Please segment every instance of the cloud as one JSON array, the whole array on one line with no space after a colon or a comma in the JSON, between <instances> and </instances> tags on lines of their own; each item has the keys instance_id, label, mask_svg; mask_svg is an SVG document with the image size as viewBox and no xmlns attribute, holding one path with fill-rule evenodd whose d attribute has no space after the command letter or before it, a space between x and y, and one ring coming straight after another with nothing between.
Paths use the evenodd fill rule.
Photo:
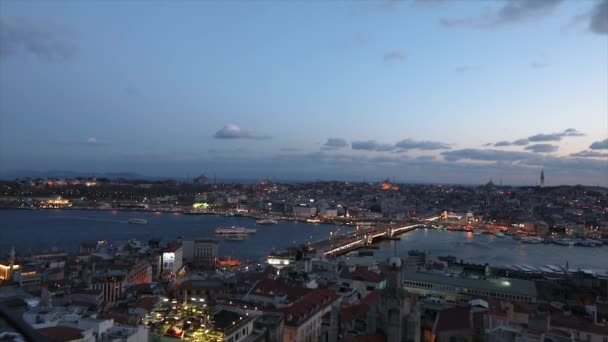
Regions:
<instances>
[{"instance_id":1,"label":"cloud","mask_svg":"<svg viewBox=\"0 0 608 342\"><path fill-rule=\"evenodd\" d=\"M233 124L226 125L215 133L214 138L219 139L251 139L256 140L271 139L267 136L260 136L256 135L249 131L243 130L238 126Z\"/></svg>"},{"instance_id":2,"label":"cloud","mask_svg":"<svg viewBox=\"0 0 608 342\"><path fill-rule=\"evenodd\" d=\"M570 173L575 172L579 173L577 182L580 182L580 173L597 173L601 176L603 173L604 180L608 180L606 177L606 172L608 169L608 161L599 159L585 158L567 158L551 156L544 156L536 158L531 158L520 162L521 165L537 166L552 169L558 172Z\"/></svg>"},{"instance_id":3,"label":"cloud","mask_svg":"<svg viewBox=\"0 0 608 342\"><path fill-rule=\"evenodd\" d=\"M87 139L87 144L92 145L93 145L97 144L97 139L95 137L91 137Z\"/></svg>"},{"instance_id":4,"label":"cloud","mask_svg":"<svg viewBox=\"0 0 608 342\"><path fill-rule=\"evenodd\" d=\"M436 157L431 155L422 155L415 158L415 159L419 161L431 161L436 159Z\"/></svg>"},{"instance_id":5,"label":"cloud","mask_svg":"<svg viewBox=\"0 0 608 342\"><path fill-rule=\"evenodd\" d=\"M465 27L470 27L484 29L489 29L507 25L537 20L540 20L550 14L564 0L507 0L503 6L494 11L489 11L477 17L461 18L451 18L453 19L444 18L440 19L440 24L446 28Z\"/></svg>"},{"instance_id":6,"label":"cloud","mask_svg":"<svg viewBox=\"0 0 608 342\"><path fill-rule=\"evenodd\" d=\"M589 148L593 150L608 149L608 139L603 139L605 140L594 142L592 143Z\"/></svg>"},{"instance_id":7,"label":"cloud","mask_svg":"<svg viewBox=\"0 0 608 342\"><path fill-rule=\"evenodd\" d=\"M529 142L529 140L527 139L517 139L519 140L515 140L512 144L514 145L523 146L528 144Z\"/></svg>"},{"instance_id":8,"label":"cloud","mask_svg":"<svg viewBox=\"0 0 608 342\"><path fill-rule=\"evenodd\" d=\"M390 144L382 144L374 140L369 140L367 141L353 141L351 144L351 148L354 150L379 151L390 151L395 149L395 146Z\"/></svg>"},{"instance_id":9,"label":"cloud","mask_svg":"<svg viewBox=\"0 0 608 342\"><path fill-rule=\"evenodd\" d=\"M29 18L8 16L6 17L0 17L0 58L4 58L17 55L20 53L32 55L43 61L63 61L68 60L74 56L77 50L77 46L75 42L70 39L71 33L69 29L52 23L47 23L35 22Z\"/></svg>"},{"instance_id":10,"label":"cloud","mask_svg":"<svg viewBox=\"0 0 608 342\"><path fill-rule=\"evenodd\" d=\"M569 128L563 131L565 132L561 133L565 136L584 136L585 134L576 130L577 129L571 128Z\"/></svg>"},{"instance_id":11,"label":"cloud","mask_svg":"<svg viewBox=\"0 0 608 342\"><path fill-rule=\"evenodd\" d=\"M481 146L485 147L491 146L494 144L490 143L486 143Z\"/></svg>"},{"instance_id":12,"label":"cloud","mask_svg":"<svg viewBox=\"0 0 608 342\"><path fill-rule=\"evenodd\" d=\"M562 135L558 133L554 134L539 134L532 136L529 137L528 140L533 142L552 141L560 141L562 137Z\"/></svg>"},{"instance_id":13,"label":"cloud","mask_svg":"<svg viewBox=\"0 0 608 342\"><path fill-rule=\"evenodd\" d=\"M454 71L461 73L465 72L470 70L470 67L465 65L461 66L458 66L454 68Z\"/></svg>"},{"instance_id":14,"label":"cloud","mask_svg":"<svg viewBox=\"0 0 608 342\"><path fill-rule=\"evenodd\" d=\"M558 150L558 146L550 144L533 144L535 145L530 145L526 147L525 146L525 150L529 150L534 152L537 153L550 153L554 152Z\"/></svg>"},{"instance_id":15,"label":"cloud","mask_svg":"<svg viewBox=\"0 0 608 342\"><path fill-rule=\"evenodd\" d=\"M404 53L398 50L394 50L388 52L384 54L383 58L384 62L396 62L405 60L406 56Z\"/></svg>"},{"instance_id":16,"label":"cloud","mask_svg":"<svg viewBox=\"0 0 608 342\"><path fill-rule=\"evenodd\" d=\"M585 151L582 151L570 154L571 157L586 158L604 158L608 157L608 153L604 153L595 151L583 150Z\"/></svg>"},{"instance_id":17,"label":"cloud","mask_svg":"<svg viewBox=\"0 0 608 342\"><path fill-rule=\"evenodd\" d=\"M594 33L599 34L608 34L608 0L599 0L594 6L591 11L590 22L589 30Z\"/></svg>"},{"instance_id":18,"label":"cloud","mask_svg":"<svg viewBox=\"0 0 608 342\"><path fill-rule=\"evenodd\" d=\"M564 137L580 136L584 136L584 134L572 128L569 128L561 132L549 134L539 134L529 137L528 140L533 142L556 141L560 141Z\"/></svg>"},{"instance_id":19,"label":"cloud","mask_svg":"<svg viewBox=\"0 0 608 342\"><path fill-rule=\"evenodd\" d=\"M446 151L441 153L447 161L455 161L465 159L484 161L517 161L532 157L535 155L529 152L509 151L486 149L460 149L462 150Z\"/></svg>"},{"instance_id":20,"label":"cloud","mask_svg":"<svg viewBox=\"0 0 608 342\"><path fill-rule=\"evenodd\" d=\"M396 143L394 147L404 150L412 150L410 149L427 150L450 149L450 146L444 143L432 141L417 141L410 139L405 139Z\"/></svg>"},{"instance_id":21,"label":"cloud","mask_svg":"<svg viewBox=\"0 0 608 342\"><path fill-rule=\"evenodd\" d=\"M512 144L511 142L507 141L501 141L494 144L495 148L496 147L511 146Z\"/></svg>"},{"instance_id":22,"label":"cloud","mask_svg":"<svg viewBox=\"0 0 608 342\"><path fill-rule=\"evenodd\" d=\"M327 143L323 144L322 149L327 150L333 150L343 148L347 146L347 143L345 139L337 138L328 138Z\"/></svg>"},{"instance_id":23,"label":"cloud","mask_svg":"<svg viewBox=\"0 0 608 342\"><path fill-rule=\"evenodd\" d=\"M530 63L530 66L535 69L539 69L547 67L548 65L547 63L538 61L534 61Z\"/></svg>"},{"instance_id":24,"label":"cloud","mask_svg":"<svg viewBox=\"0 0 608 342\"><path fill-rule=\"evenodd\" d=\"M498 11L498 20L503 23L518 22L528 20L541 18L551 13L557 6L563 2L563 0L510 0Z\"/></svg>"}]
</instances>

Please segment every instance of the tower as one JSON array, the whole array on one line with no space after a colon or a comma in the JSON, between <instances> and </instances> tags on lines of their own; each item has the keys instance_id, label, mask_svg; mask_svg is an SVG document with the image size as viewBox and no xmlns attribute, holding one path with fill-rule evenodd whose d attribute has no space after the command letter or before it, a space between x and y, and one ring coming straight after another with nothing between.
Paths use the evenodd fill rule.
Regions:
<instances>
[{"instance_id":1,"label":"tower","mask_svg":"<svg viewBox=\"0 0 608 342\"><path fill-rule=\"evenodd\" d=\"M541 170L540 181L540 187L543 188L544 186L544 178L545 180L544 173L544 169Z\"/></svg>"},{"instance_id":2,"label":"tower","mask_svg":"<svg viewBox=\"0 0 608 342\"><path fill-rule=\"evenodd\" d=\"M13 245L9 253L9 272L12 272L14 267L15 261L15 249Z\"/></svg>"},{"instance_id":3,"label":"tower","mask_svg":"<svg viewBox=\"0 0 608 342\"><path fill-rule=\"evenodd\" d=\"M388 269L386 275L386 287L381 290L379 302L380 316L379 328L387 337L386 342L400 342L406 339L407 333L406 329L407 323L407 318L411 313L410 301L407 292L403 289L402 280L402 260L397 257L391 257L388 262Z\"/></svg>"}]
</instances>

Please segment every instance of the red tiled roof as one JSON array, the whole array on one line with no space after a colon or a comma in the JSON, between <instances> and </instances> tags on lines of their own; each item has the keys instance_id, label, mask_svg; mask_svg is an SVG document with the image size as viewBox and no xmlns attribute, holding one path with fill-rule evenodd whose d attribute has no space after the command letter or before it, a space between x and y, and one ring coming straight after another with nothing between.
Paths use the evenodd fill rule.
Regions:
<instances>
[{"instance_id":1,"label":"red tiled roof","mask_svg":"<svg viewBox=\"0 0 608 342\"><path fill-rule=\"evenodd\" d=\"M346 322L350 322L356 319L361 317L365 317L365 316L370 309L370 306L366 304L355 304L341 309L341 315L342 321Z\"/></svg>"},{"instance_id":2,"label":"red tiled roof","mask_svg":"<svg viewBox=\"0 0 608 342\"><path fill-rule=\"evenodd\" d=\"M302 297L312 291L308 288L293 286L289 285L273 279L268 278L264 278L257 283L254 288L251 294L260 295L272 296L281 295L285 295L291 300L295 300Z\"/></svg>"},{"instance_id":3,"label":"red tiled roof","mask_svg":"<svg viewBox=\"0 0 608 342\"><path fill-rule=\"evenodd\" d=\"M375 283L379 283L385 279L385 277L378 273L371 271L366 268L362 267L357 267L354 271L350 272L348 271L344 271L340 274L340 278L347 279L356 280Z\"/></svg>"},{"instance_id":4,"label":"red tiled roof","mask_svg":"<svg viewBox=\"0 0 608 342\"><path fill-rule=\"evenodd\" d=\"M141 308L149 312L153 310L155 306L155 301L153 297L144 297L137 300L134 306L140 308Z\"/></svg>"},{"instance_id":5,"label":"red tiled roof","mask_svg":"<svg viewBox=\"0 0 608 342\"><path fill-rule=\"evenodd\" d=\"M317 289L312 290L303 297L292 304L292 305L276 310L284 313L286 318L285 323L286 325L297 326L306 321L320 310L327 307L340 297L332 291L327 289Z\"/></svg>"},{"instance_id":6,"label":"red tiled roof","mask_svg":"<svg viewBox=\"0 0 608 342\"><path fill-rule=\"evenodd\" d=\"M437 316L434 327L434 332L436 333L444 331L460 330L467 329L471 328L470 315L470 307L455 307L442 310Z\"/></svg>"},{"instance_id":7,"label":"red tiled roof","mask_svg":"<svg viewBox=\"0 0 608 342\"><path fill-rule=\"evenodd\" d=\"M555 327L566 328L570 330L575 330L583 332L588 332L601 335L608 335L608 326L604 326L596 325L592 322L580 316L573 315L565 316L562 312L551 313L551 327Z\"/></svg>"},{"instance_id":8,"label":"red tiled roof","mask_svg":"<svg viewBox=\"0 0 608 342\"><path fill-rule=\"evenodd\" d=\"M380 297L380 293L379 290L374 290L371 292L365 297L360 302L366 304L370 306L376 305Z\"/></svg>"},{"instance_id":9,"label":"red tiled roof","mask_svg":"<svg viewBox=\"0 0 608 342\"><path fill-rule=\"evenodd\" d=\"M364 317L369 310L378 302L379 298L379 290L375 290L370 292L367 296L363 298L359 304L352 305L342 308L341 310L342 320L349 322L358 318Z\"/></svg>"},{"instance_id":10,"label":"red tiled roof","mask_svg":"<svg viewBox=\"0 0 608 342\"><path fill-rule=\"evenodd\" d=\"M37 330L37 332L46 337L52 342L66 342L74 340L78 340L82 338L82 330L75 328L71 327L57 326L42 328Z\"/></svg>"}]
</instances>

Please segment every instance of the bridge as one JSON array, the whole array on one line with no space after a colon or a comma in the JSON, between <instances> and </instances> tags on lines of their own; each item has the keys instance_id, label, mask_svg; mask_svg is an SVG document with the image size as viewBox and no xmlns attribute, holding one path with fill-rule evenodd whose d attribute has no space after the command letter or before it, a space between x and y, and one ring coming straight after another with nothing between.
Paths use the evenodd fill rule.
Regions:
<instances>
[{"instance_id":1,"label":"bridge","mask_svg":"<svg viewBox=\"0 0 608 342\"><path fill-rule=\"evenodd\" d=\"M346 253L353 250L370 245L382 239L392 238L404 233L414 230L423 225L420 223L409 225L391 225L379 227L361 233L357 232L345 234L319 241L313 244L309 245L309 249L314 250L324 250L324 256L334 256Z\"/></svg>"}]
</instances>

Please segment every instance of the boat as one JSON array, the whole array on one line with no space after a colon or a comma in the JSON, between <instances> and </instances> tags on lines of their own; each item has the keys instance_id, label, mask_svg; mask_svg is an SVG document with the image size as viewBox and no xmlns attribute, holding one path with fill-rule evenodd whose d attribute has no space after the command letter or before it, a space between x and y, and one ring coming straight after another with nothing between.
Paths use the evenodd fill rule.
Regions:
<instances>
[{"instance_id":1,"label":"boat","mask_svg":"<svg viewBox=\"0 0 608 342\"><path fill-rule=\"evenodd\" d=\"M225 238L225 240L230 241L242 241L246 239L246 237L245 235L237 234L233 234L231 235L227 235Z\"/></svg>"},{"instance_id":2,"label":"boat","mask_svg":"<svg viewBox=\"0 0 608 342\"><path fill-rule=\"evenodd\" d=\"M562 269L558 266L554 265L547 264L549 265L545 265L546 267L559 274L564 273Z\"/></svg>"},{"instance_id":3,"label":"boat","mask_svg":"<svg viewBox=\"0 0 608 342\"><path fill-rule=\"evenodd\" d=\"M133 218L128 220L128 223L133 224L146 224L149 222L145 219L137 218Z\"/></svg>"},{"instance_id":4,"label":"boat","mask_svg":"<svg viewBox=\"0 0 608 342\"><path fill-rule=\"evenodd\" d=\"M543 242L543 240L542 238L533 236L534 237L523 237L520 241L524 243L533 244L537 244Z\"/></svg>"},{"instance_id":5,"label":"boat","mask_svg":"<svg viewBox=\"0 0 608 342\"><path fill-rule=\"evenodd\" d=\"M273 225L278 223L278 221L271 219L261 219L256 221L256 224L261 225Z\"/></svg>"},{"instance_id":6,"label":"boat","mask_svg":"<svg viewBox=\"0 0 608 342\"><path fill-rule=\"evenodd\" d=\"M482 233L482 231L478 229L476 230L475 230L473 234L477 236L481 235Z\"/></svg>"},{"instance_id":7,"label":"boat","mask_svg":"<svg viewBox=\"0 0 608 342\"><path fill-rule=\"evenodd\" d=\"M191 211L186 211L182 214L187 215L204 215L208 213L203 211L197 210L189 210Z\"/></svg>"},{"instance_id":8,"label":"boat","mask_svg":"<svg viewBox=\"0 0 608 342\"><path fill-rule=\"evenodd\" d=\"M504 233L500 232L496 232L493 234L497 237L501 238L505 237Z\"/></svg>"},{"instance_id":9,"label":"boat","mask_svg":"<svg viewBox=\"0 0 608 342\"><path fill-rule=\"evenodd\" d=\"M256 230L243 227L232 226L230 227L220 227L215 229L215 234L220 235L246 235L256 233Z\"/></svg>"},{"instance_id":10,"label":"boat","mask_svg":"<svg viewBox=\"0 0 608 342\"><path fill-rule=\"evenodd\" d=\"M307 219L306 222L309 223L320 223L321 221L320 219L316 219L310 218L312 219Z\"/></svg>"},{"instance_id":11,"label":"boat","mask_svg":"<svg viewBox=\"0 0 608 342\"><path fill-rule=\"evenodd\" d=\"M561 239L553 239L553 242L556 244L566 246L571 246L575 245L575 241L571 239L563 238Z\"/></svg>"}]
</instances>

